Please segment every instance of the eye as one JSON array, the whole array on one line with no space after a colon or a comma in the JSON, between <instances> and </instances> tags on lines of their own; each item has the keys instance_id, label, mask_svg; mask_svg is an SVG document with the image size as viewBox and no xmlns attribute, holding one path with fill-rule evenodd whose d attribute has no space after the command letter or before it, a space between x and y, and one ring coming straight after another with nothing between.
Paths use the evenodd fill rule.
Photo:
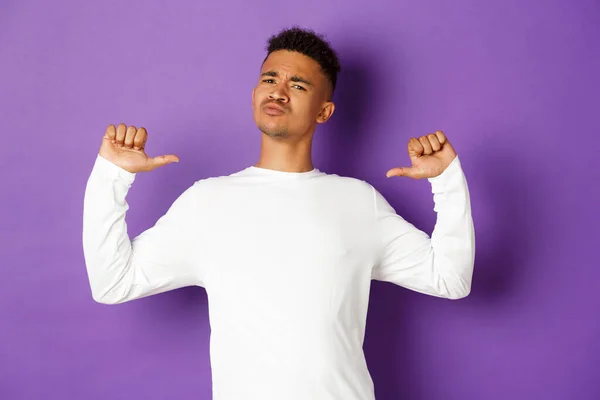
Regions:
<instances>
[{"instance_id":1,"label":"eye","mask_svg":"<svg viewBox=\"0 0 600 400\"><path fill-rule=\"evenodd\" d=\"M262 82L267 83L274 83L274 80L272 79L265 79L263 80L262 81Z\"/></svg>"},{"instance_id":2,"label":"eye","mask_svg":"<svg viewBox=\"0 0 600 400\"><path fill-rule=\"evenodd\" d=\"M300 90L306 90L305 88L299 85L293 85L294 88L296 88Z\"/></svg>"}]
</instances>

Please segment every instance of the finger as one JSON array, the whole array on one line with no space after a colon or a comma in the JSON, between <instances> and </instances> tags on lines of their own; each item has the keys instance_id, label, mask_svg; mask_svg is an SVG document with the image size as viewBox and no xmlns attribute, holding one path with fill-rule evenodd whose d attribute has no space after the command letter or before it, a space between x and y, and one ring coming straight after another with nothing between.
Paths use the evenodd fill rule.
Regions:
<instances>
[{"instance_id":1,"label":"finger","mask_svg":"<svg viewBox=\"0 0 600 400\"><path fill-rule=\"evenodd\" d=\"M447 142L447 138L443 132L444 131L438 130L435 133L439 141L442 146Z\"/></svg>"},{"instance_id":2,"label":"finger","mask_svg":"<svg viewBox=\"0 0 600 400\"><path fill-rule=\"evenodd\" d=\"M120 146L122 146L124 142L127 127L124 123L120 123L117 128L116 131L115 143Z\"/></svg>"},{"instance_id":3,"label":"finger","mask_svg":"<svg viewBox=\"0 0 600 400\"><path fill-rule=\"evenodd\" d=\"M126 131L126 135L124 141L124 147L128 148L132 148L135 135L136 135L137 129L135 126L129 126Z\"/></svg>"},{"instance_id":4,"label":"finger","mask_svg":"<svg viewBox=\"0 0 600 400\"><path fill-rule=\"evenodd\" d=\"M175 162L179 162L179 158L175 155L162 155L164 156L159 156L152 158L152 163L155 168L158 167L162 166Z\"/></svg>"},{"instance_id":5,"label":"finger","mask_svg":"<svg viewBox=\"0 0 600 400\"><path fill-rule=\"evenodd\" d=\"M146 135L143 141L142 140L141 148L142 150L145 149L147 140L148 140L148 135L146 131Z\"/></svg>"},{"instance_id":6,"label":"finger","mask_svg":"<svg viewBox=\"0 0 600 400\"><path fill-rule=\"evenodd\" d=\"M436 134L428 134L427 137L431 145L434 152L439 151L441 148L442 147L440 143Z\"/></svg>"},{"instance_id":7,"label":"finger","mask_svg":"<svg viewBox=\"0 0 600 400\"><path fill-rule=\"evenodd\" d=\"M432 145L430 143L427 137L428 136L421 136L419 139L420 142L423 146L424 150L423 154L425 155L429 155L433 153Z\"/></svg>"},{"instance_id":8,"label":"finger","mask_svg":"<svg viewBox=\"0 0 600 400\"><path fill-rule=\"evenodd\" d=\"M408 149L409 157L412 159L418 157L423 153L424 149L422 145L419 141L419 140L415 138L411 138L408 143Z\"/></svg>"},{"instance_id":9,"label":"finger","mask_svg":"<svg viewBox=\"0 0 600 400\"><path fill-rule=\"evenodd\" d=\"M133 145L134 143L134 149L138 150L142 149L145 143L147 136L147 132L145 128L141 127L142 128L138 129L134 138Z\"/></svg>"},{"instance_id":10,"label":"finger","mask_svg":"<svg viewBox=\"0 0 600 400\"><path fill-rule=\"evenodd\" d=\"M114 142L116 135L116 129L114 125L112 124L110 124L107 128L105 132L104 138L110 139L111 143L115 143Z\"/></svg>"},{"instance_id":11,"label":"finger","mask_svg":"<svg viewBox=\"0 0 600 400\"><path fill-rule=\"evenodd\" d=\"M416 177L415 175L416 171L414 168L408 167L398 167L390 169L386 174L386 177L403 176L414 178Z\"/></svg>"}]
</instances>

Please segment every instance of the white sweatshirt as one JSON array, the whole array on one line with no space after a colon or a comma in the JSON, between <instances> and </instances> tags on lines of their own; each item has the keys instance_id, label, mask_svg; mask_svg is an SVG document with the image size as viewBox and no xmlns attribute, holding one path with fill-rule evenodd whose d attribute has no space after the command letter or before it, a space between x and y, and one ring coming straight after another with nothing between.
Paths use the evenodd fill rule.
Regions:
<instances>
[{"instance_id":1,"label":"white sweatshirt","mask_svg":"<svg viewBox=\"0 0 600 400\"><path fill-rule=\"evenodd\" d=\"M211 332L210 350L213 400L374 400L374 389L362 349L371 279L388 281L417 292L452 299L464 298L470 292L474 261L474 233L468 188L458 156L439 177L430 179L437 221L431 238L398 215L378 191L364 181L321 172L317 169L302 173L281 172L252 166L231 175L198 180L182 194L155 225L130 241L125 220L128 205L125 199L136 175L115 165L98 155L87 184L84 203L83 230L83 250L93 298L99 303L116 304L186 286L203 286L207 291Z\"/></svg>"}]
</instances>

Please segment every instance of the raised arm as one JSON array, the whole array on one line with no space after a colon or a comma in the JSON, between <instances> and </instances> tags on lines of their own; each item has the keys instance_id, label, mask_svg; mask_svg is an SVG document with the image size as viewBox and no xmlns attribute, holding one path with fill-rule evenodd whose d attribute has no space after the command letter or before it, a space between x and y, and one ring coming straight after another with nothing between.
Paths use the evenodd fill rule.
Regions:
<instances>
[{"instance_id":1,"label":"raised arm","mask_svg":"<svg viewBox=\"0 0 600 400\"><path fill-rule=\"evenodd\" d=\"M148 158L144 152L144 146L147 136L145 130L121 125L117 129L110 124L102 140L102 146L96 159L85 190L83 218L83 249L92 295L95 301L106 304L116 304L182 287L201 284L199 272L194 257L193 231L195 227L195 184L186 190L152 228L145 231L132 240L128 236L125 218L128 205L125 199L137 172L150 170L177 160L176 156L167 156Z\"/></svg>"},{"instance_id":2,"label":"raised arm","mask_svg":"<svg viewBox=\"0 0 600 400\"><path fill-rule=\"evenodd\" d=\"M475 240L469 193L467 183L458 157L442 132L438 131L430 136L413 139L409 142L409 154L414 166L407 168L396 168L388 172L388 176L408 176L416 179L427 178L431 184L437 220L431 237L400 217L379 192L374 189L374 202L381 243L379 261L373 269L373 279L391 282L418 292L435 296L453 299L463 298L470 293L474 266Z\"/></svg>"}]
</instances>

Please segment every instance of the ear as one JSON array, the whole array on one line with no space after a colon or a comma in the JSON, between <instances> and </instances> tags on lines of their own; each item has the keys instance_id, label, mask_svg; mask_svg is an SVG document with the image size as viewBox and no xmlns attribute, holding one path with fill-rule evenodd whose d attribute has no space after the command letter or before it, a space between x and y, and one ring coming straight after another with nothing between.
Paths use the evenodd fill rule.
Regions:
<instances>
[{"instance_id":1,"label":"ear","mask_svg":"<svg viewBox=\"0 0 600 400\"><path fill-rule=\"evenodd\" d=\"M323 104L320 112L317 117L317 123L323 123L325 122L332 116L335 109L335 105L333 102L329 101Z\"/></svg>"}]
</instances>

